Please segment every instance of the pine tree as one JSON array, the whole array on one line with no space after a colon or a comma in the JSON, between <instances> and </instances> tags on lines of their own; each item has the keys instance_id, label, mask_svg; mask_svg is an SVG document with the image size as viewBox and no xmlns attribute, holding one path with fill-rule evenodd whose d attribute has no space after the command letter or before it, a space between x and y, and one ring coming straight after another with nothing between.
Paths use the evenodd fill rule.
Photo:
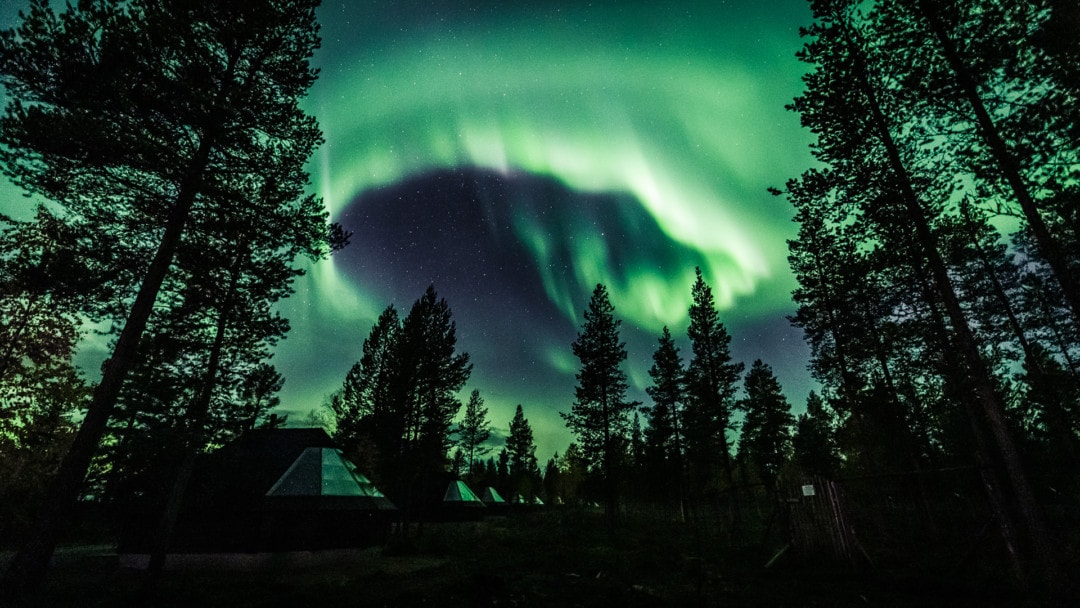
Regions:
<instances>
[{"instance_id":1,"label":"pine tree","mask_svg":"<svg viewBox=\"0 0 1080 608\"><path fill-rule=\"evenodd\" d=\"M405 390L405 435L410 457L421 470L436 471L443 466L451 440L451 422L461 406L456 395L468 379L472 367L467 353L456 353L456 325L451 319L452 313L446 300L439 298L433 286L429 286L422 297L414 303L407 317L403 320L396 369L396 380Z\"/></svg>"},{"instance_id":2,"label":"pine tree","mask_svg":"<svg viewBox=\"0 0 1080 608\"><path fill-rule=\"evenodd\" d=\"M456 327L448 303L437 295L434 286L429 286L423 295L416 300L404 320L400 320L392 304L383 311L364 343L362 359L349 370L342 389L327 403L336 421L335 437L351 455L372 468L376 475L403 505L411 502L433 477L445 470L453 440L452 420L462 406L456 396L472 373L468 353L456 353Z\"/></svg>"},{"instance_id":3,"label":"pine tree","mask_svg":"<svg viewBox=\"0 0 1080 608\"><path fill-rule=\"evenodd\" d=\"M57 202L98 246L86 250L102 265L119 271L112 276L117 326L123 327L32 536L8 568L3 586L12 595L38 585L45 571L62 521L66 519L137 352L161 288L179 251L222 226L239 227L238 217L266 218L265 232L316 257L344 239L341 231L327 230L325 210L315 197L306 195L305 160L321 139L317 124L299 108L299 99L316 78L307 61L318 44L314 1L300 0L269 3L255 0L215 4L164 2L86 2L55 14L44 0L34 0L19 27L0 36L0 75L10 99L0 123L0 159L6 175L23 188Z\"/></svg>"},{"instance_id":4,"label":"pine tree","mask_svg":"<svg viewBox=\"0 0 1080 608\"><path fill-rule=\"evenodd\" d=\"M495 473L496 487L503 496L509 499L513 495L511 494L509 464L510 456L505 446L499 453L497 457Z\"/></svg>"},{"instance_id":5,"label":"pine tree","mask_svg":"<svg viewBox=\"0 0 1080 608\"><path fill-rule=\"evenodd\" d=\"M560 475L559 479L560 483L558 493L569 504L583 499L583 487L588 477L588 465L582 452L576 443L570 443L558 463Z\"/></svg>"},{"instance_id":6,"label":"pine tree","mask_svg":"<svg viewBox=\"0 0 1080 608\"><path fill-rule=\"evenodd\" d=\"M472 472L477 458L483 457L492 450L483 444L490 438L490 423L487 418L488 408L484 407L484 401L478 390L474 389L470 395L461 421L455 431L458 438L458 444L464 452L468 472Z\"/></svg>"},{"instance_id":7,"label":"pine tree","mask_svg":"<svg viewBox=\"0 0 1080 608\"><path fill-rule=\"evenodd\" d=\"M870 356L864 338L870 333L866 327L871 321L860 304L870 283L865 255L859 253L851 228L843 230L843 211L830 204L822 192L839 177L835 172L826 168L807 170L799 180L791 180L786 187L787 197L797 210L795 220L799 225L798 237L788 241L789 253L788 262L799 284L791 296L799 308L791 320L795 326L802 328L811 348L811 374L828 388L835 388L849 410L865 383L865 365Z\"/></svg>"},{"instance_id":8,"label":"pine tree","mask_svg":"<svg viewBox=\"0 0 1080 608\"><path fill-rule=\"evenodd\" d=\"M734 487L733 466L728 431L732 429L731 415L738 384L744 365L731 362L730 347L731 338L720 320L711 289L704 280L701 270L697 268L692 293L693 302L689 310L690 323L688 333L693 353L686 374L685 434L687 463L694 475L698 491L713 483L717 474L721 474L728 487Z\"/></svg>"},{"instance_id":9,"label":"pine tree","mask_svg":"<svg viewBox=\"0 0 1080 608\"><path fill-rule=\"evenodd\" d=\"M637 405L625 399L628 388L627 378L620 366L627 356L625 345L619 338L620 321L616 319L605 285L597 284L584 315L585 319L582 330L572 345L573 352L581 362L581 369L576 375L578 383L571 411L559 413L580 441L583 455L591 468L603 477L605 485L606 512L610 520L615 520L618 511L617 477L622 459L621 451L625 445L629 413Z\"/></svg>"},{"instance_id":10,"label":"pine tree","mask_svg":"<svg viewBox=\"0 0 1080 608\"><path fill-rule=\"evenodd\" d=\"M560 458L556 451L546 464L544 469L543 480L544 499L546 503L551 505L558 504L561 497L560 492L562 484L561 473L559 466Z\"/></svg>"},{"instance_id":11,"label":"pine tree","mask_svg":"<svg viewBox=\"0 0 1080 608\"><path fill-rule=\"evenodd\" d=\"M736 408L744 413L739 442L739 456L756 469L763 483L771 490L775 489L775 483L781 467L791 454L792 428L796 421L779 383L769 366L759 359L754 361L745 378L745 397L737 402Z\"/></svg>"},{"instance_id":12,"label":"pine tree","mask_svg":"<svg viewBox=\"0 0 1080 608\"><path fill-rule=\"evenodd\" d=\"M508 473L511 487L514 494L533 495L537 489L536 485L540 477L540 472L535 454L536 447L534 441L533 432L528 421L524 416L522 406L518 403L514 416L509 425L509 434L506 441L506 450L509 458L508 463Z\"/></svg>"},{"instance_id":13,"label":"pine tree","mask_svg":"<svg viewBox=\"0 0 1080 608\"><path fill-rule=\"evenodd\" d=\"M808 475L832 478L837 474L839 466L831 420L822 398L812 391L807 398L806 412L798 417L792 439L793 459L797 466Z\"/></svg>"},{"instance_id":14,"label":"pine tree","mask_svg":"<svg viewBox=\"0 0 1080 608\"><path fill-rule=\"evenodd\" d=\"M352 366L346 376L342 389L331 396L328 406L334 421L334 438L354 462L373 474L377 482L388 481L393 464L399 456L404 429L403 416L396 415L404 396L401 391L401 384L395 382L397 349L401 325L396 309L390 304L380 315L363 342L361 359Z\"/></svg>"},{"instance_id":15,"label":"pine tree","mask_svg":"<svg viewBox=\"0 0 1080 608\"><path fill-rule=\"evenodd\" d=\"M466 471L465 457L463 452L460 447L455 447L452 453L450 464L450 473L456 477L462 476Z\"/></svg>"},{"instance_id":16,"label":"pine tree","mask_svg":"<svg viewBox=\"0 0 1080 608\"><path fill-rule=\"evenodd\" d=\"M942 126L974 125L975 141L965 142L970 149L951 160L972 163L975 174L987 180L1016 206L1032 235L1042 259L1047 263L1072 313L1074 322L1080 328L1080 286L1066 254L1078 240L1074 212L1065 211L1066 224L1055 226L1053 218L1062 201L1053 194L1076 180L1060 168L1080 161L1077 151L1080 136L1058 128L1062 117L1072 113L1072 106L1061 106L1062 96L1052 84L1055 72L1044 67L1056 63L1028 40L1032 20L1039 19L1028 5L978 1L972 7L952 6L939 0L919 0L909 5L882 5L873 16L883 44L903 39L902 52L915 69L932 76L930 92L906 87L896 92Z\"/></svg>"},{"instance_id":17,"label":"pine tree","mask_svg":"<svg viewBox=\"0 0 1080 608\"><path fill-rule=\"evenodd\" d=\"M684 497L682 430L680 426L681 410L685 400L684 370L680 355L668 328L665 325L653 358L653 365L648 369L653 384L645 389L653 401L652 407L647 409L648 417L645 435L645 459L651 487L668 490L663 495L677 495L682 513Z\"/></svg>"}]
</instances>

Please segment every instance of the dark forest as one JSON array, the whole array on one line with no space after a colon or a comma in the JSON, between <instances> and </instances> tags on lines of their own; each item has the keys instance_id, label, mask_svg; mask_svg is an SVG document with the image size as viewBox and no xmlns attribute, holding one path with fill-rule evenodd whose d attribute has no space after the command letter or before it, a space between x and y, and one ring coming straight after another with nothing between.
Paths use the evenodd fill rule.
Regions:
<instances>
[{"instance_id":1,"label":"dark forest","mask_svg":"<svg viewBox=\"0 0 1080 608\"><path fill-rule=\"evenodd\" d=\"M19 605L349 605L364 588L382 605L719 605L1055 605L1075 600L1080 533L1080 8L1072 0L811 0L811 20L801 30L802 93L779 100L812 136L813 165L784 183L762 184L793 214L797 234L786 243L794 281L790 321L805 337L814 389L804 403L792 403L768 360L737 361L716 282L690 264L685 332L664 326L649 352L630 352L610 286L598 278L564 351L577 381L555 407L573 441L539 461L530 404L518 403L511 420L492 419L484 387L466 387L477 363L460 345L452 304L433 284L408 307L387 301L338 387L305 421L277 413L284 377L271 358L291 326L279 306L307 271L349 247L352 235L312 192L309 160L324 140L317 118L301 104L320 74L311 61L321 44L316 0L82 1L62 9L32 0L13 29L0 32L0 79L6 94L0 125L0 168L36 207L23 217L0 217L0 600ZM91 333L108 342L109 356L93 374L77 366L80 342ZM238 579L223 555L280 555ZM640 401L626 364L634 356L652 362Z\"/></svg>"}]
</instances>

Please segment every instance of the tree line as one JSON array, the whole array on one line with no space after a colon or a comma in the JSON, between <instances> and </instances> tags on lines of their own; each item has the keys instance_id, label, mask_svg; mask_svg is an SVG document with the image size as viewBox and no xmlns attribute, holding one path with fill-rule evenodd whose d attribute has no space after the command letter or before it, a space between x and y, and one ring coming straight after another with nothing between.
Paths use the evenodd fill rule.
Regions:
<instances>
[{"instance_id":1,"label":"tree line","mask_svg":"<svg viewBox=\"0 0 1080 608\"><path fill-rule=\"evenodd\" d=\"M441 496L447 471L479 486L492 486L509 498L519 495L530 498L538 496L541 481L532 429L519 403L509 426L509 433L497 458L482 459L491 451L492 424L479 389L472 390L459 421L454 422L463 406L458 397L472 371L468 353L457 353L456 328L449 305L430 285L402 320L392 304L381 313L362 344L360 359L349 370L340 389L331 394L324 406L332 436L350 458L403 507L417 507Z\"/></svg>"},{"instance_id":2,"label":"tree line","mask_svg":"<svg viewBox=\"0 0 1080 608\"><path fill-rule=\"evenodd\" d=\"M620 364L628 357L625 345L619 338L620 320L616 318L605 285L597 284L585 313L583 326L571 348L581 363L573 406L561 415L577 439L560 462L550 463L546 470L584 480L592 495L602 499L608 517L617 520L622 500L675 504L682 518L691 506L710 502L743 486L760 484L773 492L782 468L794 459L806 462L815 451L833 455L826 433L818 437L805 430L807 416L797 421L770 366L756 359L744 376L745 364L733 361L730 349L731 337L721 319L713 294L700 269L696 269L687 333L692 353L685 362L668 327L664 327L652 356L653 364L648 372L653 383L645 389L653 403L646 405L627 399L628 383Z\"/></svg>"},{"instance_id":3,"label":"tree line","mask_svg":"<svg viewBox=\"0 0 1080 608\"><path fill-rule=\"evenodd\" d=\"M417 491L432 495L442 487L426 487L426 480L451 472L478 488L493 486L508 499L540 499L549 503L604 503L608 515L615 520L623 500L675 503L683 510L689 502L705 502L740 485L761 484L772 490L782 469L794 456L807 463L817 460L820 474L830 473L837 458L820 400L813 395L809 413L797 421L771 368L758 359L744 376L744 365L732 361L729 336L701 270L697 268L687 334L693 354L685 364L668 327L662 331L649 373L653 382L646 390L654 402L646 406L628 399L629 384L622 366L627 354L605 285L597 284L584 315L584 323L571 348L581 363L573 405L561 414L576 440L560 456L557 452L541 473L531 427L518 404L501 452L484 460L492 450L491 424L480 390L473 390L464 406L456 397L469 377L468 354L456 352L455 327L448 304L430 286L402 321L392 304L382 312L362 344L362 356L326 404L334 437L350 457L401 502L417 501Z\"/></svg>"}]
</instances>

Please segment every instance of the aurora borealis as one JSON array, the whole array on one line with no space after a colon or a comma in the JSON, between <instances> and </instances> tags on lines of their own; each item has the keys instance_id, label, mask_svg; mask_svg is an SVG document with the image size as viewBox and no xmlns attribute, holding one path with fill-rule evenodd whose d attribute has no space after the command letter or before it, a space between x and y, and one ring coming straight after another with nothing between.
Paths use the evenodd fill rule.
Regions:
<instances>
[{"instance_id":1,"label":"aurora borealis","mask_svg":"<svg viewBox=\"0 0 1080 608\"><path fill-rule=\"evenodd\" d=\"M305 105L319 120L327 140L310 164L314 187L336 220L354 233L349 249L311 268L283 309L293 328L273 360L286 379L281 405L299 425L340 384L377 315L390 302L404 313L430 283L449 301L457 324L459 350L469 352L475 369L465 391L480 389L497 429L504 432L519 402L534 428L542 460L572 440L557 412L571 407L577 363L570 350L593 285L602 281L610 290L630 356L627 367L635 398L644 401L652 353L662 327L668 324L688 357L685 329L695 266L700 266L715 293L738 361L761 359L773 366L797 410L809 389L806 345L783 317L793 311L785 240L796 232L787 203L766 193L809 166L808 136L784 105L801 90L797 27L810 18L805 0L666 2L437 2L325 2L319 12L324 42L315 59L322 72ZM17 200L5 183L0 212ZM14 23L14 9L4 8L3 27Z\"/></svg>"}]
</instances>

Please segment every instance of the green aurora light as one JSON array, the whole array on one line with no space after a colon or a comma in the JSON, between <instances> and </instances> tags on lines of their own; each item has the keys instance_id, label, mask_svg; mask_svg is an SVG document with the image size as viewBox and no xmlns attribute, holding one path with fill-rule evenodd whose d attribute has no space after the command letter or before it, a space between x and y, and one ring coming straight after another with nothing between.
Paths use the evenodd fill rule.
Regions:
<instances>
[{"instance_id":1,"label":"green aurora light","mask_svg":"<svg viewBox=\"0 0 1080 608\"><path fill-rule=\"evenodd\" d=\"M551 4L493 11L458 9L451 3L424 3L411 10L387 3L328 5L322 9L325 43L318 57L323 71L308 106L319 118L327 139L315 163L316 186L335 217L362 193L441 168L474 167L512 175L525 173L553 178L574 191L621 194L648 212L667 238L688 253L682 263L614 267L612 249L635 246L614 241L591 223L567 220L562 236L524 207L513 215L516 238L529 249L548 298L576 327L593 283L605 282L623 324L657 335L664 324L681 333L685 328L694 265L701 265L742 351L755 352L754 336L738 336L738 329L762 318L778 324L792 309L785 240L794 234L788 208L765 191L808 166L807 135L784 105L801 90L797 29L808 17L804 1L764 5L748 2L633 3ZM286 403L314 405L338 385L377 312L388 303L375 286L355 284L331 262L314 268L306 294L290 314L296 328L281 353L282 368L289 368L292 353L327 346L313 325L347 328L356 335L334 374L320 385L289 375ZM562 342L546 345L547 373L557 375L565 386L557 398L548 390L501 386L479 362L470 384L484 391L496 421L508 420L516 403L543 405L552 411L529 413L551 440L547 452L566 444L566 433L555 411L569 406L576 363L568 352L572 333ZM758 353L777 368L797 405L808 390L803 344L790 344L795 362L783 363L788 354ZM632 352L629 373L638 390L646 386L650 352ZM575 251L571 274L557 271L552 252L565 245ZM405 308L418 293L395 303ZM300 316L319 315L308 326ZM482 345L462 344L473 354ZM311 306L307 298L331 305Z\"/></svg>"},{"instance_id":2,"label":"green aurora light","mask_svg":"<svg viewBox=\"0 0 1080 608\"><path fill-rule=\"evenodd\" d=\"M643 337L632 342L628 371L637 391L644 388L655 338L664 324L683 336L695 264L702 267L724 313L737 359L761 357L773 365L798 408L809 388L803 344L769 342L738 331L785 326L794 283L787 268L785 240L795 233L786 204L765 192L809 166L808 136L784 105L801 90L797 27L810 17L804 0L776 2L596 2L592 3L326 2L319 12L324 44L315 57L322 73L305 105L319 120L327 140L311 164L315 187L336 219L366 192L442 169L475 168L507 176L530 175L553 179L574 192L615 194L645 211L680 258L652 262L644 256L619 256L641 232L627 222L618 238L579 218L544 219L512 206L513 236L532 254L538 281L565 323L576 328L593 284L605 282L623 324ZM379 311L389 303L382 287L357 283L333 260L314 265L283 309L294 327L273 360L287 380L281 401L299 420L339 385ZM477 364L469 387L484 393L496 425L508 423L516 403L524 403L543 455L563 449L570 438L556 412L570 407L577 363L569 352L573 328L563 338L535 346L545 359L543 367L509 374L485 368L484 344L459 322L460 348L472 352ZM572 252L571 272L561 272L555 258L560 250ZM394 300L405 311L420 291ZM4 24L14 23L13 11L4 10ZM103 357L102 347L91 344L87 350ZM4 197L2 212L15 197Z\"/></svg>"},{"instance_id":3,"label":"green aurora light","mask_svg":"<svg viewBox=\"0 0 1080 608\"><path fill-rule=\"evenodd\" d=\"M784 238L790 234L783 211L756 209L766 186L777 183L776 165L804 165L805 142L781 107L795 92L799 73L791 24L771 31L747 31L742 20L749 17L704 3L694 10L605 11L594 7L541 24L530 19L477 27L448 39L424 33L397 41L383 54L360 51L357 62L339 60L325 67L313 104L329 140L319 155L319 190L333 213L361 192L436 168L469 166L550 176L579 191L630 193L651 214L669 238L700 253L704 270L722 308L730 308L738 296L750 296L761 280L786 272ZM652 331L681 324L688 306L692 267L674 276L641 267L625 282L605 261L603 239L582 239L573 283L549 274L542 277L548 294L574 320L578 286L608 283L616 307L625 318ZM548 237L528 218L519 218L520 237L530 245L540 268L547 268ZM754 303L771 309L788 306L787 293L772 293ZM765 70L755 69L763 57L775 60Z\"/></svg>"}]
</instances>

